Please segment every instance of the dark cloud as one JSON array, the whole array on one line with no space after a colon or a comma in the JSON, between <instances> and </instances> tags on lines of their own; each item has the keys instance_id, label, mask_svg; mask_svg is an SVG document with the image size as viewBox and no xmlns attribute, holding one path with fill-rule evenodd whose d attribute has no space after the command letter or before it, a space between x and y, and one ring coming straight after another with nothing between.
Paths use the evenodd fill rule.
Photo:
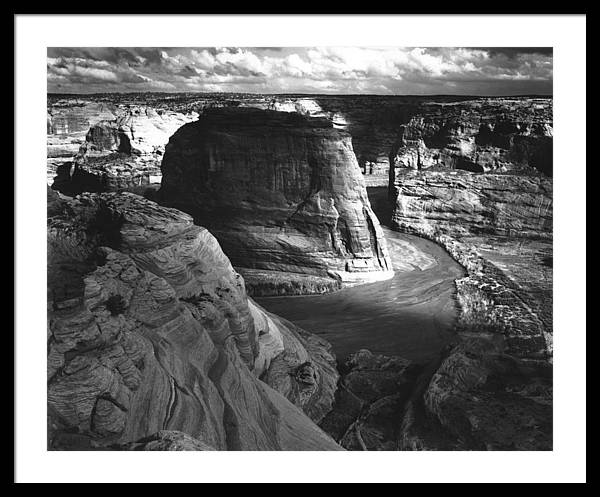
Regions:
<instances>
[{"instance_id":1,"label":"dark cloud","mask_svg":"<svg viewBox=\"0 0 600 497\"><path fill-rule=\"evenodd\" d=\"M534 54L552 57L553 53L553 47L489 47L481 49L488 51L492 56L499 55L505 55L512 58L516 57L523 54Z\"/></svg>"}]
</instances>

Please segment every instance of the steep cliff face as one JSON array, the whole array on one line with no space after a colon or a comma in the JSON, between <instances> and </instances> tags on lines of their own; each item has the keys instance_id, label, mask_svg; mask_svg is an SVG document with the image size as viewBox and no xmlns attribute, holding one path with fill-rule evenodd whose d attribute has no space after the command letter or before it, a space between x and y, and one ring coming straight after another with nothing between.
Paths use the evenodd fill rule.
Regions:
<instances>
[{"instance_id":1,"label":"steep cliff face","mask_svg":"<svg viewBox=\"0 0 600 497\"><path fill-rule=\"evenodd\" d=\"M552 450L552 243L553 233L552 130L551 101L534 99L494 99L433 106L415 116L402 128L390 154L390 198L393 204L392 221L394 228L430 238L445 248L467 271L467 276L456 281L456 298L459 308L456 343L445 351L438 364L432 365L422 374L406 407L398 439L399 448L407 450L439 449L444 450Z\"/></svg>"},{"instance_id":2,"label":"steep cliff face","mask_svg":"<svg viewBox=\"0 0 600 497\"><path fill-rule=\"evenodd\" d=\"M404 170L396 178L392 191L395 202L392 217L393 228L427 237L442 245L468 272L468 276L457 282L459 302L465 315L470 321L468 332L483 334L489 332L503 336L510 351L520 356L541 358L552 354L551 294L552 271L547 262L552 253L552 228L553 216L552 179L541 175L530 176L526 175L477 173L462 171L420 171Z\"/></svg>"},{"instance_id":3,"label":"steep cliff face","mask_svg":"<svg viewBox=\"0 0 600 497\"><path fill-rule=\"evenodd\" d=\"M552 130L551 102L547 99L478 99L466 102L427 105L401 127L398 137L391 151L390 162L394 168L426 169L432 167L460 169L476 172L503 172L525 168L534 168L548 175L552 174Z\"/></svg>"},{"instance_id":4,"label":"steep cliff face","mask_svg":"<svg viewBox=\"0 0 600 497\"><path fill-rule=\"evenodd\" d=\"M54 164L76 153L89 128L101 120L113 120L135 109L153 109L160 113L174 112L185 116L200 114L213 107L246 107L297 113L306 116L328 118L334 126L351 134L354 152L365 179L370 186L386 186L390 164L424 168L443 163L447 166L477 170L503 170L515 167L532 166L551 175L552 118L551 114L552 98L476 98L447 96L437 97L329 95L316 96L241 94L172 95L150 94L143 97L128 95L71 100L65 99L56 101L49 97L48 123L49 131L49 157L55 156ZM399 137L398 131L403 126L407 136Z\"/></svg>"},{"instance_id":5,"label":"steep cliff face","mask_svg":"<svg viewBox=\"0 0 600 497\"><path fill-rule=\"evenodd\" d=\"M72 100L61 100L50 105L47 112L48 158L71 157L77 153L80 146L84 143L86 135L90 127L101 121L115 120L117 116L117 107L112 103L96 102L77 99Z\"/></svg>"},{"instance_id":6,"label":"steep cliff face","mask_svg":"<svg viewBox=\"0 0 600 497\"><path fill-rule=\"evenodd\" d=\"M337 379L334 359L327 344L268 314L246 297L243 279L235 272L213 236L184 213L159 206L134 194L84 194L69 202L49 196L48 243L48 393L49 449L108 448L158 439L171 446L173 441L165 440L161 430L184 432L195 443L218 450L331 450L339 447L309 419L319 420L330 410ZM280 389L284 376L289 383Z\"/></svg>"},{"instance_id":7,"label":"steep cliff face","mask_svg":"<svg viewBox=\"0 0 600 497\"><path fill-rule=\"evenodd\" d=\"M84 140L72 140L75 144L79 143L77 150L69 155L70 160L64 160L60 163L52 162L56 175L53 179L53 188L69 195L74 195L84 192L132 191L140 194L145 188L160 184L161 177L160 164L166 143L171 135L181 126L197 117L195 113L185 114L143 106L115 106L108 119L93 119L98 116L90 109L89 126ZM65 119L74 117L67 113Z\"/></svg>"},{"instance_id":8,"label":"steep cliff face","mask_svg":"<svg viewBox=\"0 0 600 497\"><path fill-rule=\"evenodd\" d=\"M419 234L443 233L453 236L464 236L470 234L493 234L524 237L540 237L551 238L553 209L552 179L539 175L534 176L499 174L474 174L462 171L417 171L405 169L397 172L396 180L391 190L395 203L392 221L398 229Z\"/></svg>"},{"instance_id":9,"label":"steep cliff face","mask_svg":"<svg viewBox=\"0 0 600 497\"><path fill-rule=\"evenodd\" d=\"M359 281L391 277L392 269L382 231L369 203L362 176L354 155L350 135L333 128L331 122L290 113L243 108L208 109L198 121L182 127L169 141L162 164L163 178L158 202L189 212L199 224L206 225L214 234L236 267L323 276L332 275L345 281Z\"/></svg>"}]
</instances>

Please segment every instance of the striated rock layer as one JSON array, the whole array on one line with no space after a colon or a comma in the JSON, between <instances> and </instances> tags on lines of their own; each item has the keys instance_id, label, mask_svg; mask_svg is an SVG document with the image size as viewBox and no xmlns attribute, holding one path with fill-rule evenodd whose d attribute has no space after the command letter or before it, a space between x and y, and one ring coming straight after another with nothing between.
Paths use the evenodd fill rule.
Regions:
<instances>
[{"instance_id":1,"label":"striated rock layer","mask_svg":"<svg viewBox=\"0 0 600 497\"><path fill-rule=\"evenodd\" d=\"M439 362L424 372L406 406L398 439L398 448L409 450L552 450L552 330L551 303L552 281L551 260L552 246L552 179L540 174L503 174L475 173L448 169L412 171L399 168L391 191L394 202L392 221L395 228L430 238L444 247L467 271L467 276L456 281L459 316L456 324L457 340L455 345L446 350Z\"/></svg>"},{"instance_id":2,"label":"striated rock layer","mask_svg":"<svg viewBox=\"0 0 600 497\"><path fill-rule=\"evenodd\" d=\"M298 114L245 108L208 109L196 122L183 126L169 141L162 164L163 181L158 196L161 203L191 213L198 224L206 225L215 235L235 267L319 276L333 276L344 281L353 282L391 277L393 273L381 227L370 206L362 176L354 155L350 135L334 128L330 121L302 116Z\"/></svg>"},{"instance_id":3,"label":"striated rock layer","mask_svg":"<svg viewBox=\"0 0 600 497\"><path fill-rule=\"evenodd\" d=\"M465 102L443 103L426 105L401 128L390 155L391 174L395 168L427 169L434 166L468 170L473 172L506 171L527 167L534 168L548 175L552 175L552 127L551 102L547 99L478 99Z\"/></svg>"},{"instance_id":4,"label":"striated rock layer","mask_svg":"<svg viewBox=\"0 0 600 497\"><path fill-rule=\"evenodd\" d=\"M456 281L456 298L459 308L456 343L421 375L406 406L398 439L398 448L406 450L552 450L552 240L553 234L552 133L551 101L544 99L479 99L471 102L436 104L422 109L401 128L390 154L390 198L392 205L392 225L396 229L426 237L440 243L467 271L467 276Z\"/></svg>"},{"instance_id":5,"label":"striated rock layer","mask_svg":"<svg viewBox=\"0 0 600 497\"><path fill-rule=\"evenodd\" d=\"M60 163L54 162L56 175L52 187L70 196L85 192L131 191L138 193L149 187L160 184L161 175L160 166L165 146L170 136L181 126L197 117L196 113L185 114L143 106L112 106L113 112L107 115L101 113L97 115L98 110L88 104L82 108L76 107L63 110L63 120L68 123L71 118L80 124L79 113L89 113L89 126L83 139L70 139L75 144L79 144L75 152L69 153L71 160L64 160ZM52 140L61 139L63 128L55 129L56 122L59 118L55 115L54 120ZM66 129L67 135L77 136L82 133ZM49 158L53 154L49 145Z\"/></svg>"},{"instance_id":6,"label":"striated rock layer","mask_svg":"<svg viewBox=\"0 0 600 497\"><path fill-rule=\"evenodd\" d=\"M151 107L161 114L170 111L186 115L201 114L212 107L248 107L298 113L306 116L327 118L336 127L352 134L353 148L366 181L371 186L386 186L390 164L427 168L437 164L474 170L506 170L521 166L544 167L545 174L551 174L552 118L552 97L508 97L478 98L454 96L314 95L283 95L219 93L161 94L142 94L98 95L74 98L70 96L48 95L48 157L55 156L49 162L55 164L76 153L89 128L101 120L112 120L131 109ZM399 140L398 131L401 126L406 132L404 138Z\"/></svg>"},{"instance_id":7,"label":"striated rock layer","mask_svg":"<svg viewBox=\"0 0 600 497\"><path fill-rule=\"evenodd\" d=\"M338 375L327 343L264 311L246 296L243 279L236 273L214 237L204 228L194 225L190 216L176 210L161 207L132 193L113 194L84 194L69 202L49 193L48 246L48 432L50 449L118 448L148 445L148 450L214 449L219 450L334 450L340 448L314 424L330 410Z\"/></svg>"},{"instance_id":8,"label":"striated rock layer","mask_svg":"<svg viewBox=\"0 0 600 497\"><path fill-rule=\"evenodd\" d=\"M553 213L552 179L541 175L478 174L461 171L424 171L402 170L397 172L395 182L391 187L394 209L392 216L392 224L401 231L425 235L439 232L455 237L477 234L529 237L551 238Z\"/></svg>"}]
</instances>

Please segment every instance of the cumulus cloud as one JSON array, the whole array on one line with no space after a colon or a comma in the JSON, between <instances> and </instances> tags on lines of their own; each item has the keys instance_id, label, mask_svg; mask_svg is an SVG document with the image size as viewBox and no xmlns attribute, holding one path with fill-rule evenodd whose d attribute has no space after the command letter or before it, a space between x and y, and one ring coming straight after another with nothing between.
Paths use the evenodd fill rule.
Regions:
<instances>
[{"instance_id":1,"label":"cumulus cloud","mask_svg":"<svg viewBox=\"0 0 600 497\"><path fill-rule=\"evenodd\" d=\"M552 49L540 47L510 48L350 47L255 48L227 47L197 48L126 48L95 47L91 48L49 48L47 60L49 92L171 91L297 93L458 94L485 95L535 93L552 94Z\"/></svg>"}]
</instances>

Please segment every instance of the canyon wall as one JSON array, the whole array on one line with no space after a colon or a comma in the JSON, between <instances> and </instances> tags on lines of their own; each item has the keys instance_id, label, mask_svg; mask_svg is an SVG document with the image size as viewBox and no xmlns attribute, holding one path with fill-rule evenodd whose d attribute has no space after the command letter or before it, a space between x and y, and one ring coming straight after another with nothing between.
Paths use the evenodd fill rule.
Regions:
<instances>
[{"instance_id":1,"label":"canyon wall","mask_svg":"<svg viewBox=\"0 0 600 497\"><path fill-rule=\"evenodd\" d=\"M477 99L465 102L443 103L433 103L423 106L400 130L390 154L392 181L394 168L426 169L433 167L460 169L476 172L503 172L526 168L533 168L549 176L552 174L552 144L553 128L551 100L545 99L503 98L499 99Z\"/></svg>"},{"instance_id":2,"label":"canyon wall","mask_svg":"<svg viewBox=\"0 0 600 497\"><path fill-rule=\"evenodd\" d=\"M58 107L49 118L48 174L52 179L53 188L71 196L84 192L130 191L140 193L146 188L160 185L161 178L160 164L166 143L171 135L184 124L198 118L195 112L184 114L163 109L157 110L148 106L89 104ZM61 149L60 158L56 158L56 146Z\"/></svg>"},{"instance_id":3,"label":"canyon wall","mask_svg":"<svg viewBox=\"0 0 600 497\"><path fill-rule=\"evenodd\" d=\"M190 216L176 210L165 208L131 193L83 194L70 201L48 190L48 445L50 449L89 449L132 448L153 442L154 450L185 450L185 446L219 450L335 450L340 448L315 425L331 409L338 376L328 343L259 308L246 294L243 278L236 273L214 237L205 228L194 225Z\"/></svg>"},{"instance_id":4,"label":"canyon wall","mask_svg":"<svg viewBox=\"0 0 600 497\"><path fill-rule=\"evenodd\" d=\"M399 129L398 137L391 150L389 195L392 206L391 222L395 229L430 238L445 248L467 271L467 276L456 281L456 297L459 313L455 328L457 335L455 343L420 376L404 409L402 423L398 430L397 447L406 450L552 450L552 250L553 228L552 133L551 101L545 99L516 99L480 99L476 101L433 106L422 110Z\"/></svg>"},{"instance_id":5,"label":"canyon wall","mask_svg":"<svg viewBox=\"0 0 600 497\"><path fill-rule=\"evenodd\" d=\"M207 110L196 122L183 126L168 142L162 164L163 181L158 196L158 202L191 213L197 223L207 226L217 238L236 267L252 270L283 272L283 280L290 277L289 273L322 277L330 276L345 282L366 281L391 277L393 272L382 231L370 205L362 176L354 155L350 135L334 128L330 121L298 114L247 108L219 108Z\"/></svg>"},{"instance_id":6,"label":"canyon wall","mask_svg":"<svg viewBox=\"0 0 600 497\"><path fill-rule=\"evenodd\" d=\"M442 163L459 167L503 169L507 164L516 162L536 167L547 162L552 147L552 99L520 97L479 98L454 96L304 95L221 94L140 94L109 94L88 96L48 95L48 157L54 157L52 164L63 161L75 154L82 143L89 128L101 120L113 120L133 109L151 108L162 115L171 112L191 117L214 107L247 107L297 113L302 115L329 119L335 127L350 132L357 161L369 186L386 186L390 164L402 162L416 167L419 163L424 167ZM399 140L398 131L403 125L406 131L404 139ZM408 147L397 156L395 152Z\"/></svg>"},{"instance_id":7,"label":"canyon wall","mask_svg":"<svg viewBox=\"0 0 600 497\"><path fill-rule=\"evenodd\" d=\"M393 224L398 230L424 235L431 235L438 232L456 237L477 234L551 238L553 213L552 179L541 175L489 174L473 174L465 171L453 170L420 171L402 168L396 171L395 182L390 187L394 201Z\"/></svg>"}]
</instances>

